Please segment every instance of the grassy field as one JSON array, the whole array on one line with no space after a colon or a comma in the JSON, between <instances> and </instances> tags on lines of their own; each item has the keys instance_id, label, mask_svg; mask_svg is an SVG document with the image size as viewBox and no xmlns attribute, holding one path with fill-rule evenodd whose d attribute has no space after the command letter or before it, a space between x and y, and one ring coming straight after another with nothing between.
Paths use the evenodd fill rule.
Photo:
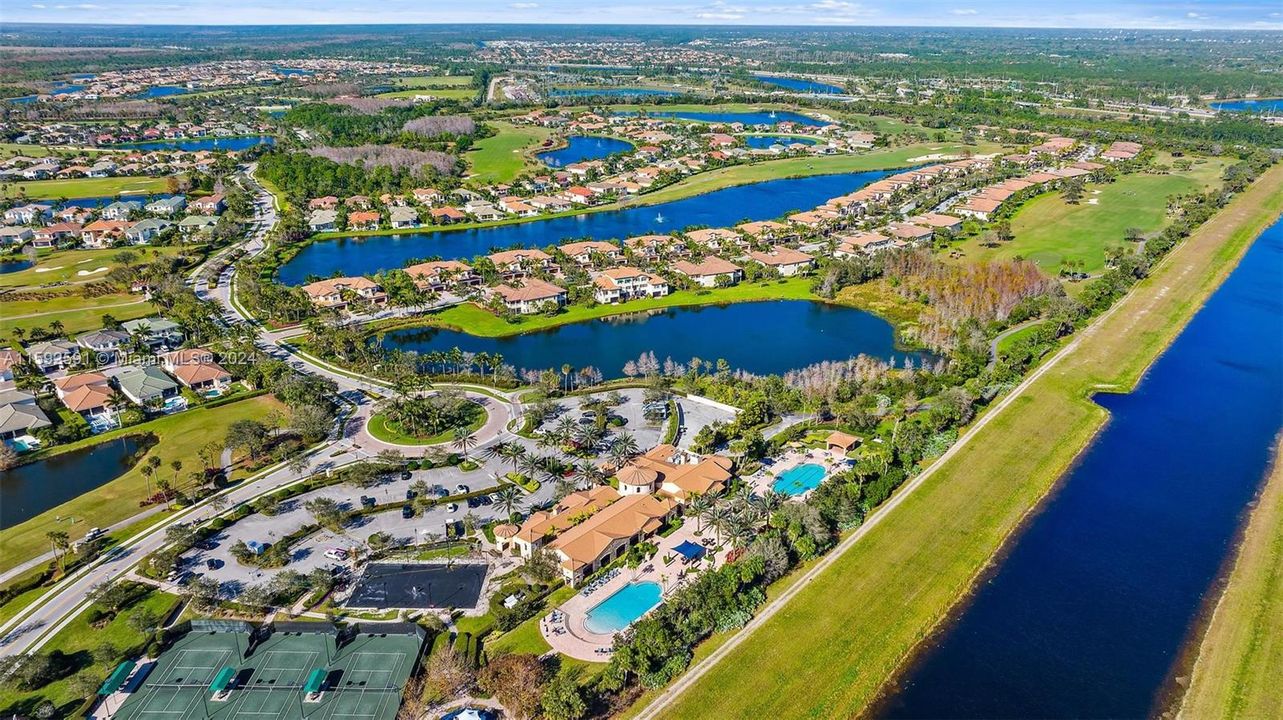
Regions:
<instances>
[{"instance_id":1,"label":"grassy field","mask_svg":"<svg viewBox=\"0 0 1283 720\"><path fill-rule=\"evenodd\" d=\"M498 131L496 135L476 141L472 149L465 156L470 168L469 179L488 184L510 182L525 170L541 167L532 154L552 133L546 128L523 126L519 127L506 122L492 121Z\"/></svg>"},{"instance_id":2,"label":"grassy field","mask_svg":"<svg viewBox=\"0 0 1283 720\"><path fill-rule=\"evenodd\" d=\"M5 570L47 550L46 532L57 528L67 532L73 540L79 539L90 527L104 527L126 519L140 512L138 502L146 496L146 482L140 470L141 462L124 474L94 490L48 510L22 523L0 531L0 570ZM171 461L182 460L183 468L179 476L179 485L188 483L185 475L200 468L199 449L210 441L222 441L230 423L243 419L262 419L270 410L283 408L272 396L260 396L213 408L196 408L128 428L110 432L69 445L68 449L85 447L119 436L146 433L154 434L159 441L143 457L158 456L165 462L157 476L172 480Z\"/></svg>"},{"instance_id":3,"label":"grassy field","mask_svg":"<svg viewBox=\"0 0 1283 720\"><path fill-rule=\"evenodd\" d=\"M93 155L106 153L112 151L103 149L60 145L48 146L17 143L0 143L0 159L18 156L33 157L45 157L55 154L78 155Z\"/></svg>"},{"instance_id":4,"label":"grassy field","mask_svg":"<svg viewBox=\"0 0 1283 720\"><path fill-rule=\"evenodd\" d=\"M47 299L6 302L0 303L0 336L7 336L18 328L28 331L37 327L46 328L56 321L62 321L65 332L73 334L102 327L104 315L110 315L120 321L130 320L155 314L155 307L140 296L126 293L116 293L92 298L76 295L52 297Z\"/></svg>"},{"instance_id":5,"label":"grassy field","mask_svg":"<svg viewBox=\"0 0 1283 720\"><path fill-rule=\"evenodd\" d=\"M23 196L33 199L43 199L105 197L121 194L144 194L165 192L167 187L167 178L124 176L120 177L12 182L0 185L0 197L9 198Z\"/></svg>"},{"instance_id":6,"label":"grassy field","mask_svg":"<svg viewBox=\"0 0 1283 720\"><path fill-rule=\"evenodd\" d=\"M85 282L100 279L108 272L94 272L100 268L112 269L122 264L114 258L124 250L120 249L80 250L51 251L40 255L35 266L16 272L0 275L0 288L33 288L52 283L73 282ZM153 246L147 247L130 248L129 252L134 256L132 263L143 262L153 257L177 255L186 248Z\"/></svg>"},{"instance_id":7,"label":"grassy field","mask_svg":"<svg viewBox=\"0 0 1283 720\"><path fill-rule=\"evenodd\" d=\"M384 413L377 413L371 417L367 427L370 434L375 438L384 442L401 445L433 445L452 442L454 436L453 430L447 430L428 437L424 437L408 434L391 422ZM476 405L478 412L468 427L469 433L475 432L483 426L487 419L488 415L484 409Z\"/></svg>"},{"instance_id":8,"label":"grassy field","mask_svg":"<svg viewBox=\"0 0 1283 720\"><path fill-rule=\"evenodd\" d=\"M119 651L139 646L147 638L129 625L129 618L145 610L163 619L173 611L181 601L177 596L153 590L101 627L91 626L87 621L87 614L83 613L51 638L44 651L60 650L72 656L79 667L78 673L84 673L100 683L113 671L113 663L96 661L92 656L93 651L106 643ZM0 707L10 708L17 704L30 705L29 710L33 710L35 705L47 699L66 713L84 697L72 689L70 680L74 675L30 692L21 692L9 686L0 688Z\"/></svg>"},{"instance_id":9,"label":"grassy field","mask_svg":"<svg viewBox=\"0 0 1283 720\"><path fill-rule=\"evenodd\" d=\"M983 261L1020 256L1033 261L1050 274L1056 274L1066 260L1082 261L1084 272L1095 274L1105 269L1105 247L1123 244L1126 230L1135 227L1146 235L1160 231L1169 221L1166 204L1168 196L1204 189L1217 180L1225 167L1220 159L1203 161L1186 173L1173 172L1167 175L1133 174L1103 185L1088 184L1082 202L1076 205L1067 204L1058 193L1045 193L1027 203L1015 213L1011 223L1014 239L995 247L983 247L977 237L960 245L965 262Z\"/></svg>"},{"instance_id":10,"label":"grassy field","mask_svg":"<svg viewBox=\"0 0 1283 720\"><path fill-rule=\"evenodd\" d=\"M898 506L804 586L776 613L737 644L727 644L704 674L677 681L682 692L659 714L666 718L743 717L801 718L850 717L865 711L887 681L957 603L1013 531L1038 504L1106 420L1107 413L1089 399L1095 388L1130 389L1224 278L1253 239L1283 208L1283 168L1275 168L1205 225L1124 300L1116 312L1082 332L1060 362L1048 368Z\"/></svg>"},{"instance_id":11,"label":"grassy field","mask_svg":"<svg viewBox=\"0 0 1283 720\"><path fill-rule=\"evenodd\" d=\"M1283 718L1283 694L1278 691L1278 677L1283 664L1283 464L1277 455L1282 448L1276 446L1275 463L1238 551L1228 585L1218 604L1206 633L1201 642L1190 685L1181 704L1179 717L1199 720L1243 718Z\"/></svg>"}]
</instances>

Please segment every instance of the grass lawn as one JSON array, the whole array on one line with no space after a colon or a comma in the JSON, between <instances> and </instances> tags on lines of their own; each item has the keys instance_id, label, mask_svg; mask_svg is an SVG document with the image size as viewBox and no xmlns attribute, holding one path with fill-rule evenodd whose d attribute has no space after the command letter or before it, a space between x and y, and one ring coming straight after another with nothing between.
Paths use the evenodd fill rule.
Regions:
<instances>
[{"instance_id":1,"label":"grass lawn","mask_svg":"<svg viewBox=\"0 0 1283 720\"><path fill-rule=\"evenodd\" d=\"M510 182L525 170L540 167L531 151L538 148L552 133L549 129L538 127L518 126L502 121L492 121L498 131L496 135L476 141L465 157L470 167L469 179L488 184Z\"/></svg>"},{"instance_id":2,"label":"grass lawn","mask_svg":"<svg viewBox=\"0 0 1283 720\"><path fill-rule=\"evenodd\" d=\"M6 158L18 156L33 157L45 157L56 154L79 155L94 155L112 152L105 149L59 145L48 146L19 143L0 143L0 158Z\"/></svg>"},{"instance_id":3,"label":"grass lawn","mask_svg":"<svg viewBox=\"0 0 1283 720\"><path fill-rule=\"evenodd\" d=\"M137 194L164 193L167 188L167 177L145 177L123 176L119 177L57 180L28 181L3 184L0 188L0 196L8 198L24 195L32 199L44 199L102 197L112 196L118 194Z\"/></svg>"},{"instance_id":4,"label":"grass lawn","mask_svg":"<svg viewBox=\"0 0 1283 720\"><path fill-rule=\"evenodd\" d=\"M1218 604L1206 633L1201 642L1191 681L1180 710L1180 717L1198 719L1283 717L1283 694L1278 691L1279 672L1283 665L1283 466L1276 447L1276 460L1238 551L1228 585Z\"/></svg>"},{"instance_id":5,"label":"grass lawn","mask_svg":"<svg viewBox=\"0 0 1283 720\"><path fill-rule=\"evenodd\" d=\"M401 445L433 445L451 442L454 437L453 430L448 430L426 437L422 437L404 432L401 428L387 418L385 413L379 412L372 416L368 424L368 429L371 435L377 439L384 442ZM480 405L473 405L478 412L468 426L469 433L477 432L485 423L489 414Z\"/></svg>"},{"instance_id":6,"label":"grass lawn","mask_svg":"<svg viewBox=\"0 0 1283 720\"><path fill-rule=\"evenodd\" d=\"M89 298L77 294L46 299L8 302L0 302L0 336L7 336L16 328L27 330L37 327L47 327L56 320L62 322L66 333L73 334L103 327L102 316L109 314L121 321L144 317L155 314L156 310L152 304L139 296L126 293L118 293Z\"/></svg>"},{"instance_id":7,"label":"grass lawn","mask_svg":"<svg viewBox=\"0 0 1283 720\"><path fill-rule=\"evenodd\" d=\"M99 682L105 679L113 669L113 663L96 662L92 656L93 650L106 643L121 651L139 646L148 638L129 626L129 618L144 609L149 610L162 619L168 616L181 601L177 596L152 590L101 628L91 626L86 620L87 614L83 613L55 635L42 650L46 652L58 650L73 656L79 668L78 673L87 674ZM0 707L16 709L15 705L23 707L34 718L32 711L38 703L48 700L65 712L69 712L84 698L70 687L72 676L49 684L35 691L21 692L9 686L0 687Z\"/></svg>"},{"instance_id":8,"label":"grass lawn","mask_svg":"<svg viewBox=\"0 0 1283 720\"><path fill-rule=\"evenodd\" d=\"M0 531L0 570L5 570L47 550L46 532L55 529L65 530L73 540L79 539L91 527L104 527L125 520L141 511L138 502L146 496L146 482L140 471L141 462L124 474L90 492L68 501L13 527ZM133 434L153 433L159 442L149 449L145 457L158 456L165 462L157 476L172 480L171 461L180 460L183 464L178 486L187 484L186 475L200 468L199 448L212 440L222 441L230 423L243 419L262 419L269 411L283 406L271 396L260 396L213 408L196 408L128 428L112 431L59 448L72 449L90 446L112 438Z\"/></svg>"},{"instance_id":9,"label":"grass lawn","mask_svg":"<svg viewBox=\"0 0 1283 720\"><path fill-rule=\"evenodd\" d=\"M608 316L661 308L782 299L818 299L810 292L810 278L791 278L784 281L769 281L765 283L745 283L729 288L710 290L702 294L689 290L678 291L664 297L642 299L619 304L590 307L582 305L571 306L554 316L523 316L518 323L511 323L474 304L462 304L416 319L416 325L426 324L451 328L482 337L503 337Z\"/></svg>"},{"instance_id":10,"label":"grass lawn","mask_svg":"<svg viewBox=\"0 0 1283 720\"><path fill-rule=\"evenodd\" d=\"M419 88L470 87L472 82L472 75L449 75L447 76L413 76L398 78L395 83L398 87L413 88Z\"/></svg>"},{"instance_id":11,"label":"grass lawn","mask_svg":"<svg viewBox=\"0 0 1283 720\"><path fill-rule=\"evenodd\" d=\"M373 97L382 98L413 98L417 96L430 95L437 98L459 100L473 100L480 94L475 88L466 87L448 87L432 88L426 87L415 89L398 90L379 94Z\"/></svg>"},{"instance_id":12,"label":"grass lawn","mask_svg":"<svg viewBox=\"0 0 1283 720\"><path fill-rule=\"evenodd\" d=\"M1058 192L1044 194L1031 200L1016 212L1011 221L1014 240L993 248L983 247L976 237L961 244L966 262L983 261L1021 256L1033 261L1050 274L1057 274L1065 260L1083 261L1086 273L1099 273L1105 268L1105 247L1124 243L1125 230L1136 227L1147 235L1161 230L1169 221L1165 204L1169 196L1205 188L1217 179L1223 170L1223 162L1216 160L1201 163L1187 172L1164 175L1134 174L1121 177L1115 182L1101 185L1087 184L1082 202L1076 205L1067 204Z\"/></svg>"},{"instance_id":13,"label":"grass lawn","mask_svg":"<svg viewBox=\"0 0 1283 720\"><path fill-rule=\"evenodd\" d=\"M1095 388L1123 390L1132 386L1229 272L1255 236L1283 210L1283 168L1274 168L1184 243L1105 320L1084 330L1067 356L1043 374L875 527L796 593L780 611L726 652L659 714L666 718L745 717L799 718L850 717L865 711L894 673L962 597L1024 517L1034 509L1108 417L1089 397Z\"/></svg>"},{"instance_id":14,"label":"grass lawn","mask_svg":"<svg viewBox=\"0 0 1283 720\"><path fill-rule=\"evenodd\" d=\"M84 282L102 279L108 272L94 272L100 268L112 269L120 265L114 258L126 249L109 249L56 250L41 254L35 266L21 271L0 275L0 288L37 287L57 282ZM161 255L175 255L192 247L155 246L149 247L127 248L134 257L134 264Z\"/></svg>"}]
</instances>

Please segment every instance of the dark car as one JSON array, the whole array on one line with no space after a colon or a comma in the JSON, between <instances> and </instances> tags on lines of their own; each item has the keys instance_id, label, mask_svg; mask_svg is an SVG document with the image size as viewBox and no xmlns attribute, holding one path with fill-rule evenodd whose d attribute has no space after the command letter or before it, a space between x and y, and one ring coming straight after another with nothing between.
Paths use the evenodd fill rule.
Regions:
<instances>
[{"instance_id":1,"label":"dark car","mask_svg":"<svg viewBox=\"0 0 1283 720\"><path fill-rule=\"evenodd\" d=\"M221 567L222 563L220 560L211 558L206 561L206 567L210 570L215 570Z\"/></svg>"},{"instance_id":2,"label":"dark car","mask_svg":"<svg viewBox=\"0 0 1283 720\"><path fill-rule=\"evenodd\" d=\"M404 505L402 508L402 515L403 519L409 519L414 517L414 510L413 506L409 505Z\"/></svg>"},{"instance_id":3,"label":"dark car","mask_svg":"<svg viewBox=\"0 0 1283 720\"><path fill-rule=\"evenodd\" d=\"M361 496L360 501L363 506L367 508L372 508L377 505L377 501L374 497L366 496Z\"/></svg>"},{"instance_id":4,"label":"dark car","mask_svg":"<svg viewBox=\"0 0 1283 720\"><path fill-rule=\"evenodd\" d=\"M405 500L413 500L416 496L416 492L412 489L407 489L405 496Z\"/></svg>"},{"instance_id":5,"label":"dark car","mask_svg":"<svg viewBox=\"0 0 1283 720\"><path fill-rule=\"evenodd\" d=\"M400 476L401 480L410 480L412 477L412 472L408 470L403 470Z\"/></svg>"}]
</instances>

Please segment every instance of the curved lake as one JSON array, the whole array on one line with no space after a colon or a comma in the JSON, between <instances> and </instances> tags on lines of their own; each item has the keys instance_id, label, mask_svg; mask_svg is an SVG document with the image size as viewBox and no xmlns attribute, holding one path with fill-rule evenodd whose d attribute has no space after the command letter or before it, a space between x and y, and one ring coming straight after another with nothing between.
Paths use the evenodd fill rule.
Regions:
<instances>
[{"instance_id":1,"label":"curved lake","mask_svg":"<svg viewBox=\"0 0 1283 720\"><path fill-rule=\"evenodd\" d=\"M1257 239L1242 261L1131 394L1098 397L1112 418L1015 543L992 577L979 583L973 601L907 674L907 681L882 709L885 718L1080 717L1152 717L1177 658L1266 471L1283 414L1283 220Z\"/></svg>"},{"instance_id":2,"label":"curved lake","mask_svg":"<svg viewBox=\"0 0 1283 720\"><path fill-rule=\"evenodd\" d=\"M1283 113L1283 98L1268 99L1239 100L1211 103L1210 107L1216 110L1236 112L1262 113L1271 114Z\"/></svg>"},{"instance_id":3,"label":"curved lake","mask_svg":"<svg viewBox=\"0 0 1283 720\"><path fill-rule=\"evenodd\" d=\"M604 158L614 154L629 152L635 147L627 141L606 137L574 135L566 139L567 145L562 148L537 154L539 160L552 168L580 162Z\"/></svg>"},{"instance_id":4,"label":"curved lake","mask_svg":"<svg viewBox=\"0 0 1283 720\"><path fill-rule=\"evenodd\" d=\"M0 473L0 529L9 528L105 484L125 473L132 465L137 453L148 445L143 436L130 436L58 455Z\"/></svg>"},{"instance_id":5,"label":"curved lake","mask_svg":"<svg viewBox=\"0 0 1283 720\"><path fill-rule=\"evenodd\" d=\"M303 285L309 275L327 277L337 270L347 275L367 274L403 267L413 258L440 257L446 259L468 258L515 246L542 247L574 238L620 239L655 232L673 232L692 225L719 227L737 224L742 221L773 219L791 211L812 208L832 198L853 191L893 172L889 170L780 179L737 186L666 203L492 227L346 238L312 242L279 270L279 281L291 285Z\"/></svg>"},{"instance_id":6,"label":"curved lake","mask_svg":"<svg viewBox=\"0 0 1283 720\"><path fill-rule=\"evenodd\" d=\"M185 87L175 86L153 86L145 90L130 97L141 99L165 97L187 94L193 91Z\"/></svg>"},{"instance_id":7,"label":"curved lake","mask_svg":"<svg viewBox=\"0 0 1283 720\"><path fill-rule=\"evenodd\" d=\"M667 118L712 123L741 123L745 125L775 125L782 122L791 122L795 124L820 127L830 123L800 113L785 111L767 111L718 112L702 111L648 111L645 116L655 118ZM634 115L638 113L617 113L621 115Z\"/></svg>"},{"instance_id":8,"label":"curved lake","mask_svg":"<svg viewBox=\"0 0 1283 720\"><path fill-rule=\"evenodd\" d=\"M120 144L114 147L142 150L178 150L190 152L205 151L239 151L260 145L271 145L276 142L272 136L264 135L229 137L208 137L150 141Z\"/></svg>"},{"instance_id":9,"label":"curved lake","mask_svg":"<svg viewBox=\"0 0 1283 720\"><path fill-rule=\"evenodd\" d=\"M695 356L705 360L726 359L732 367L759 374L780 373L827 360L843 360L862 354L899 362L908 357L919 359L921 355L896 349L893 326L881 318L859 309L804 300L781 300L667 309L568 324L552 329L499 338L479 337L452 330L432 328L413 328L390 331L382 337L382 346L423 353L459 348L467 352L501 353L505 362L521 369L559 368L566 362L577 368L593 366L607 377L622 377L624 364L652 351L661 363L667 358L685 363Z\"/></svg>"},{"instance_id":10,"label":"curved lake","mask_svg":"<svg viewBox=\"0 0 1283 720\"><path fill-rule=\"evenodd\" d=\"M797 92L824 94L842 94L846 92L843 88L833 85L804 79L778 76L756 75L755 79L761 82Z\"/></svg>"},{"instance_id":11,"label":"curved lake","mask_svg":"<svg viewBox=\"0 0 1283 720\"><path fill-rule=\"evenodd\" d=\"M17 259L0 262L0 275L7 274L16 273L34 266L34 262L23 259Z\"/></svg>"}]
</instances>

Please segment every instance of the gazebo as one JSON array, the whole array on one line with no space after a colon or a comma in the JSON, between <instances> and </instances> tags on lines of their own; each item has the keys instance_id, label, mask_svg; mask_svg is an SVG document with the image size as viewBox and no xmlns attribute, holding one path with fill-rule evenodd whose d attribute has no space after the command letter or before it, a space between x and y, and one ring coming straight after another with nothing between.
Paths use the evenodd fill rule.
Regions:
<instances>
[{"instance_id":1,"label":"gazebo","mask_svg":"<svg viewBox=\"0 0 1283 720\"><path fill-rule=\"evenodd\" d=\"M493 532L497 544L500 549L506 549L509 542L519 531L519 527L515 525L507 523L503 523L495 526Z\"/></svg>"},{"instance_id":2,"label":"gazebo","mask_svg":"<svg viewBox=\"0 0 1283 720\"><path fill-rule=\"evenodd\" d=\"M851 451L854 447L860 443L859 438L840 431L835 431L826 438L826 445L829 451L837 451L845 454Z\"/></svg>"}]
</instances>

